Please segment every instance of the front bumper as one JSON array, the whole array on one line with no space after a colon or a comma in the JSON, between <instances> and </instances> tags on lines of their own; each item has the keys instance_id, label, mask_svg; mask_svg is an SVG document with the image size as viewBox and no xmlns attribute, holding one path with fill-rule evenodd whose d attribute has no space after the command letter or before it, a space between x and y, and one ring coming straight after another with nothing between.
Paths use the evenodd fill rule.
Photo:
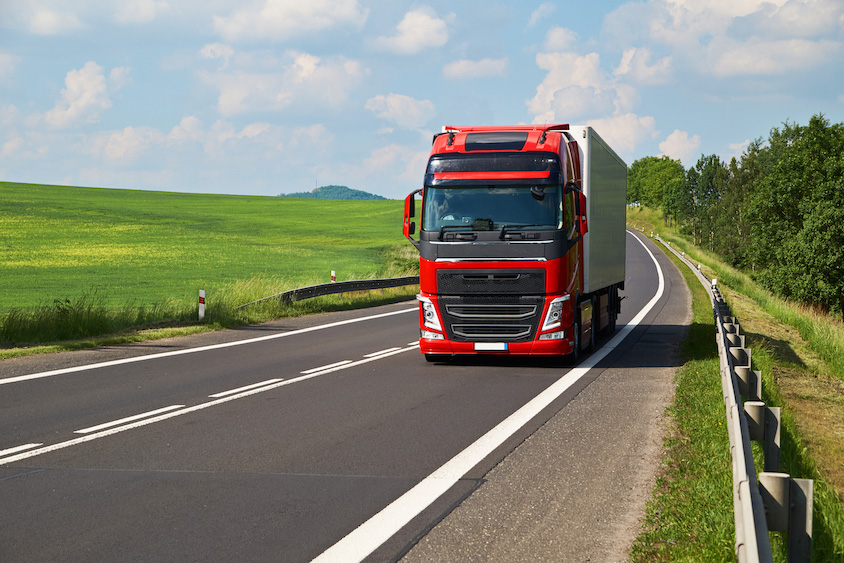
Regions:
<instances>
[{"instance_id":1,"label":"front bumper","mask_svg":"<svg viewBox=\"0 0 844 563\"><path fill-rule=\"evenodd\" d=\"M574 340L569 338L554 340L539 340L528 342L494 343L486 342L481 343L469 342L455 342L447 340L436 340L419 338L420 350L423 354L442 355L520 355L557 356L570 354L574 348ZM567 330L567 336L571 335L571 330Z\"/></svg>"}]
</instances>

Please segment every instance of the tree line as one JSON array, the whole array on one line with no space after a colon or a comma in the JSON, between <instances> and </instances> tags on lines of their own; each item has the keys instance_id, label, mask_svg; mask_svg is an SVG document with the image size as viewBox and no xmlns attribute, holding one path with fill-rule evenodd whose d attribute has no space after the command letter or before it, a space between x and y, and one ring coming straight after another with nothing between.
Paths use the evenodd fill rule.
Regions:
<instances>
[{"instance_id":1,"label":"tree line","mask_svg":"<svg viewBox=\"0 0 844 563\"><path fill-rule=\"evenodd\" d=\"M665 157L645 157L634 162L628 171L627 202L661 209L667 225L691 237L693 243L720 255L730 264L745 271L774 293L844 316L844 124L832 124L820 113L812 117L807 126L787 122L780 128L772 128L767 141L757 139L750 143L740 158L726 163L716 155L702 155L694 166L686 170L680 161Z\"/></svg>"}]
</instances>

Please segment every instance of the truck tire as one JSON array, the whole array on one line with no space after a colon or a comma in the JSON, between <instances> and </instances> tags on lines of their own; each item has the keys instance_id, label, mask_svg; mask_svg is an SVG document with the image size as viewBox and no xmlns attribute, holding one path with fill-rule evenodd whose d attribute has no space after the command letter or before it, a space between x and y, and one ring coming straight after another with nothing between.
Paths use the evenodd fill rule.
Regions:
<instances>
[{"instance_id":1,"label":"truck tire","mask_svg":"<svg viewBox=\"0 0 844 563\"><path fill-rule=\"evenodd\" d=\"M574 346L572 352L568 355L568 360L571 365L575 365L579 362L581 355L581 335L580 333L581 329L580 314L578 310L575 322L572 328L574 340Z\"/></svg>"},{"instance_id":2,"label":"truck tire","mask_svg":"<svg viewBox=\"0 0 844 563\"><path fill-rule=\"evenodd\" d=\"M596 343L598 329L600 322L600 313L596 299L593 296L592 303L592 313L590 333L590 338L585 351L591 352L594 351Z\"/></svg>"}]
</instances>

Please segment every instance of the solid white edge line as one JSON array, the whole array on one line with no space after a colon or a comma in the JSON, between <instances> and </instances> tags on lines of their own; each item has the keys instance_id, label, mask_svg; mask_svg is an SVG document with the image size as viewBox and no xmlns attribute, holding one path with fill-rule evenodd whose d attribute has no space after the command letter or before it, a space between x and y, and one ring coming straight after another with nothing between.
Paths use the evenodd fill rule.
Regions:
<instances>
[{"instance_id":1,"label":"solid white edge line","mask_svg":"<svg viewBox=\"0 0 844 563\"><path fill-rule=\"evenodd\" d=\"M352 360L345 360L338 362L324 366L314 368L307 370L299 372L305 375L337 367L346 365L352 363Z\"/></svg>"},{"instance_id":2,"label":"solid white edge line","mask_svg":"<svg viewBox=\"0 0 844 563\"><path fill-rule=\"evenodd\" d=\"M282 381L283 379L279 378L275 378L261 382L222 392L210 395L208 396L211 398L219 398L245 391L253 389Z\"/></svg>"},{"instance_id":3,"label":"solid white edge line","mask_svg":"<svg viewBox=\"0 0 844 563\"><path fill-rule=\"evenodd\" d=\"M0 379L0 385L8 384L95 369L168 357L227 348L297 335L330 328L387 317L410 312L418 312L418 306L411 309L407 309L330 323L322 325L243 340L180 350L159 353L92 364L60 369L13 377Z\"/></svg>"},{"instance_id":4,"label":"solid white edge line","mask_svg":"<svg viewBox=\"0 0 844 563\"><path fill-rule=\"evenodd\" d=\"M367 354L362 357L366 358L373 357L392 352L393 352L402 348L396 347L392 347L394 348L391 348Z\"/></svg>"},{"instance_id":5,"label":"solid white edge line","mask_svg":"<svg viewBox=\"0 0 844 563\"><path fill-rule=\"evenodd\" d=\"M29 443L31 444L26 444L15 447L9 448L4 450L0 450L0 457L12 454L29 449L43 445L40 443Z\"/></svg>"},{"instance_id":6,"label":"solid white edge line","mask_svg":"<svg viewBox=\"0 0 844 563\"><path fill-rule=\"evenodd\" d=\"M14 455L0 459L0 466L43 454L73 446L132 429L155 423L186 414L198 411L231 401L303 381L323 375L381 359L404 352L414 350L414 347L408 347L389 354L385 354L376 358L370 358L294 378L267 385L238 394L225 397L190 407L148 418L125 425L90 434L74 439Z\"/></svg>"},{"instance_id":7,"label":"solid white edge line","mask_svg":"<svg viewBox=\"0 0 844 563\"><path fill-rule=\"evenodd\" d=\"M560 396L580 379L601 360L617 347L644 318L664 294L665 285L663 273L654 255L638 237L633 237L645 248L656 268L659 281L657 291L654 296L626 326L598 351L589 356L583 363L569 371L549 387L397 499L314 559L311 563L343 562L359 562L374 551L455 484L468 472L512 435Z\"/></svg>"},{"instance_id":8,"label":"solid white edge line","mask_svg":"<svg viewBox=\"0 0 844 563\"><path fill-rule=\"evenodd\" d=\"M166 412L182 408L186 405L172 405L167 407L162 408L117 420L75 431L74 433L81 434L87 434L115 426L153 416Z\"/></svg>"}]
</instances>

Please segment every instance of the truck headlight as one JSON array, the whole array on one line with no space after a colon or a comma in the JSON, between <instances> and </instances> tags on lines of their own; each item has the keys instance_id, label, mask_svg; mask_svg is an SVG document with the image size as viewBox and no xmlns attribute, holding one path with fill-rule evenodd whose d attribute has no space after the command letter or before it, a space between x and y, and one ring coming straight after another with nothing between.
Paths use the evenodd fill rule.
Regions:
<instances>
[{"instance_id":1,"label":"truck headlight","mask_svg":"<svg viewBox=\"0 0 844 563\"><path fill-rule=\"evenodd\" d=\"M436 308L432 301L428 298L417 294L417 299L419 300L421 308L424 326L438 331L442 331L442 327L440 323Z\"/></svg>"},{"instance_id":2,"label":"truck headlight","mask_svg":"<svg viewBox=\"0 0 844 563\"><path fill-rule=\"evenodd\" d=\"M561 326L561 322L564 302L570 299L570 295L564 295L564 296L556 298L551 302L542 327L543 332Z\"/></svg>"}]
</instances>

